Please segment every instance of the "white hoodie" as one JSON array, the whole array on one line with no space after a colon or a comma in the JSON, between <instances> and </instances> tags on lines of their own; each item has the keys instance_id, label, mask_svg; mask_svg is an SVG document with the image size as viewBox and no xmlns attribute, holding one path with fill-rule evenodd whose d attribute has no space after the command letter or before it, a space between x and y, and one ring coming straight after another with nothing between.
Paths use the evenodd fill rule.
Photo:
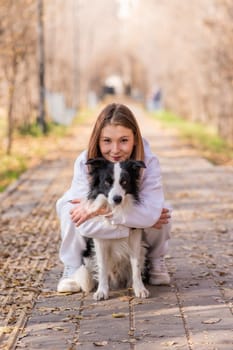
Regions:
<instances>
[{"instance_id":1,"label":"white hoodie","mask_svg":"<svg viewBox=\"0 0 233 350\"><path fill-rule=\"evenodd\" d=\"M79 233L84 236L96 238L120 238L128 236L130 227L139 228L148 228L158 221L164 204L164 196L163 192L161 174L159 162L156 156L151 151L148 142L144 140L145 159L144 160L146 167L143 172L140 187L140 203L134 204L132 210L124 213L120 216L114 216L110 219L100 216L90 219L78 227ZM87 161L87 151L83 151L76 160L74 166L74 173L71 186L58 201L57 206L58 215L61 217L62 207L67 204L67 202L73 199L77 199L86 198L89 190L86 161Z\"/></svg>"}]
</instances>

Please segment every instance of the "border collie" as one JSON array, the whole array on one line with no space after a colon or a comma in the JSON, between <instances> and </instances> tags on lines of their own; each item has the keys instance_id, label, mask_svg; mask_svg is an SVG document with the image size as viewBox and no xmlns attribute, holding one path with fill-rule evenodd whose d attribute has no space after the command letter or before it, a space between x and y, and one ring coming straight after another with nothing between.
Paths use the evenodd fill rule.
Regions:
<instances>
[{"instance_id":1,"label":"border collie","mask_svg":"<svg viewBox=\"0 0 233 350\"><path fill-rule=\"evenodd\" d=\"M97 273L97 279L98 287L93 297L95 300L108 299L110 288L128 287L132 285L135 295L138 297L145 298L149 296L149 292L145 287L142 280L142 273L144 266L144 261L145 253L141 242L142 234L142 229L135 229L131 228L128 237L117 239L93 239L95 254ZM145 164L141 161L129 160L118 163L113 163L101 158L95 159L89 159L86 164L88 165L90 178L90 189L86 205L87 211L94 212L103 206L108 207L111 213L116 213L125 212L132 208L132 204L140 202L139 193L139 188L140 172L141 168L145 168ZM93 270L89 272L90 258L93 266L93 258L90 257L90 240L87 245L88 249L84 253L83 264L76 274L76 278L79 282L81 289L85 292L90 292L93 288ZM111 219L106 215L106 220Z\"/></svg>"}]
</instances>

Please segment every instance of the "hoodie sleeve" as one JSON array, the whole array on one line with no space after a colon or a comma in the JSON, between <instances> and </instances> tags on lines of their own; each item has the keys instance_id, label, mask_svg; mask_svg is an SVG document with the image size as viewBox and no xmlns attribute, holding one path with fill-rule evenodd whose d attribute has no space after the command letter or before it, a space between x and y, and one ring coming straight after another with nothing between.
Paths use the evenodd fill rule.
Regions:
<instances>
[{"instance_id":1,"label":"hoodie sleeve","mask_svg":"<svg viewBox=\"0 0 233 350\"><path fill-rule=\"evenodd\" d=\"M130 210L130 213L127 212L120 216L113 216L112 220L112 224L119 224L127 226L127 227L144 228L150 227L157 222L161 214L164 202L164 194L163 192L160 165L157 157L151 154L145 161L146 165L146 169L144 171L141 182L140 193L140 203L134 204L132 210Z\"/></svg>"},{"instance_id":2,"label":"hoodie sleeve","mask_svg":"<svg viewBox=\"0 0 233 350\"><path fill-rule=\"evenodd\" d=\"M107 219L103 216L96 216L96 217L88 220L79 226L78 229L79 233L83 236L87 237L103 239L117 239L121 238L128 237L129 233L129 227L128 227L124 225L112 224L112 222L108 219Z\"/></svg>"}]
</instances>

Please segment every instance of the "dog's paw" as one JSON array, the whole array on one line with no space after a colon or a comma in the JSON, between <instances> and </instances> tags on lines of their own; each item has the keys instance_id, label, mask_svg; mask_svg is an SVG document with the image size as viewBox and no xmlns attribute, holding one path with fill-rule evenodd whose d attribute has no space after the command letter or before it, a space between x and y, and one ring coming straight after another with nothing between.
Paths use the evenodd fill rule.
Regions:
<instances>
[{"instance_id":1,"label":"dog's paw","mask_svg":"<svg viewBox=\"0 0 233 350\"><path fill-rule=\"evenodd\" d=\"M141 298L145 298L149 297L149 292L144 286L140 288L134 288L134 292L136 297Z\"/></svg>"},{"instance_id":2,"label":"dog's paw","mask_svg":"<svg viewBox=\"0 0 233 350\"><path fill-rule=\"evenodd\" d=\"M93 299L96 300L100 300L104 299L105 300L109 298L109 293L108 289L99 289L99 287L95 293L94 292Z\"/></svg>"}]
</instances>

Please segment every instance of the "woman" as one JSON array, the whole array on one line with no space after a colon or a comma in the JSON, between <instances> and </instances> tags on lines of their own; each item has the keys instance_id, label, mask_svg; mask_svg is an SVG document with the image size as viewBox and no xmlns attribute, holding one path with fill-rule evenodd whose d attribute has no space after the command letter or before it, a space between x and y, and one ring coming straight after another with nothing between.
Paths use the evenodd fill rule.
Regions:
<instances>
[{"instance_id":1,"label":"woman","mask_svg":"<svg viewBox=\"0 0 233 350\"><path fill-rule=\"evenodd\" d=\"M156 156L152 153L146 140L142 139L140 129L132 112L126 105L113 103L106 106L98 116L89 141L88 150L81 153L75 162L73 179L70 188L57 202L57 212L60 219L62 240L60 250L60 258L64 265L64 271L57 288L58 292L75 292L79 289L74 276L76 270L80 267L82 258L82 251L85 250L86 244L84 237L117 238L128 236L131 227L144 229L144 238L148 246L147 258L149 262L149 283L153 285L170 284L170 278L164 260L164 256L167 251L171 225L169 221L170 215L169 209L165 207L159 162ZM141 160L145 162L146 168L142 174L140 186L140 203L135 205L130 215L124 214L120 217L113 216L108 221L100 215L106 214L106 209L102 208L89 216L80 203L80 199L87 197L89 186L88 179L87 158L103 157L112 162L117 162L129 159Z\"/></svg>"}]
</instances>

